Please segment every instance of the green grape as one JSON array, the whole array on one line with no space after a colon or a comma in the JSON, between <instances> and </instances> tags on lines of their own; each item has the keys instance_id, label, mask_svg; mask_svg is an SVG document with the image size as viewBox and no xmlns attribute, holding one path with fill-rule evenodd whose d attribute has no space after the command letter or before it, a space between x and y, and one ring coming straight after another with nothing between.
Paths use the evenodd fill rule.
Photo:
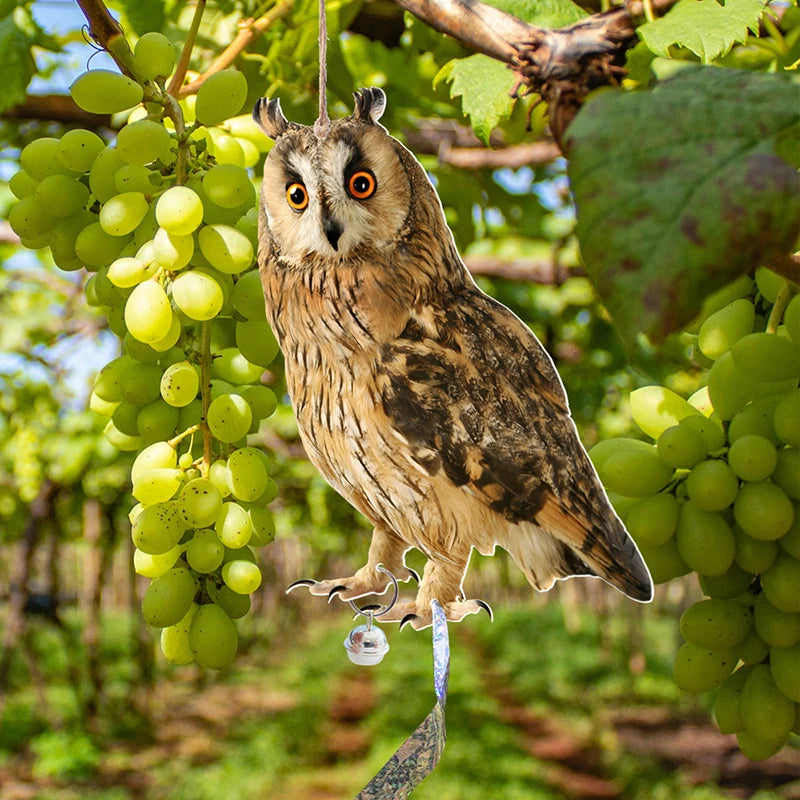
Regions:
<instances>
[{"instance_id":1,"label":"green grape","mask_svg":"<svg viewBox=\"0 0 800 800\"><path fill-rule=\"evenodd\" d=\"M232 164L240 167L244 167L245 163L244 151L238 141L233 137L223 134L218 134L213 137L213 154L219 164Z\"/></svg>"},{"instance_id":2,"label":"green grape","mask_svg":"<svg viewBox=\"0 0 800 800\"><path fill-rule=\"evenodd\" d=\"M606 494L608 499L615 511L621 520L625 521L628 513L633 506L642 498L627 497L611 491L606 490Z\"/></svg>"},{"instance_id":3,"label":"green grape","mask_svg":"<svg viewBox=\"0 0 800 800\"><path fill-rule=\"evenodd\" d=\"M108 147L95 160L90 170L89 177L89 185L92 193L102 204L119 194L116 186L115 177L119 170L127 164L120 156L114 147Z\"/></svg>"},{"instance_id":4,"label":"green grape","mask_svg":"<svg viewBox=\"0 0 800 800\"><path fill-rule=\"evenodd\" d=\"M99 222L104 231L113 236L123 236L132 232L144 218L148 210L148 203L145 195L140 192L127 192L116 195L105 202L100 211Z\"/></svg>"},{"instance_id":5,"label":"green grape","mask_svg":"<svg viewBox=\"0 0 800 800\"><path fill-rule=\"evenodd\" d=\"M109 265L107 274L110 281L116 286L120 288L130 288L147 279L152 278L156 271L149 268L145 263L134 257L127 257L118 258Z\"/></svg>"},{"instance_id":6,"label":"green grape","mask_svg":"<svg viewBox=\"0 0 800 800\"><path fill-rule=\"evenodd\" d=\"M197 478L186 483L181 492L179 500L179 507L188 527L203 528L214 524L217 519L222 507L222 495L210 480L203 478Z\"/></svg>"},{"instance_id":7,"label":"green grape","mask_svg":"<svg viewBox=\"0 0 800 800\"><path fill-rule=\"evenodd\" d=\"M177 429L179 414L178 409L171 406L162 400L158 399L146 405L139 411L136 423L138 432L146 442L157 442L171 437Z\"/></svg>"},{"instance_id":8,"label":"green grape","mask_svg":"<svg viewBox=\"0 0 800 800\"><path fill-rule=\"evenodd\" d=\"M154 469L174 469L177 465L177 454L174 447L164 440L153 444L142 449L135 459L131 469L131 479L135 481L148 472Z\"/></svg>"},{"instance_id":9,"label":"green grape","mask_svg":"<svg viewBox=\"0 0 800 800\"><path fill-rule=\"evenodd\" d=\"M790 337L796 344L800 342L800 295L795 295L791 300L784 311L783 322Z\"/></svg>"},{"instance_id":10,"label":"green grape","mask_svg":"<svg viewBox=\"0 0 800 800\"><path fill-rule=\"evenodd\" d=\"M198 242L202 253L211 265L223 272L229 274L236 274L244 271L251 266L254 256L253 246L245 235L230 225L217 224L203 226L200 230L198 236Z\"/></svg>"},{"instance_id":11,"label":"green grape","mask_svg":"<svg viewBox=\"0 0 800 800\"><path fill-rule=\"evenodd\" d=\"M698 432L686 426L678 424L664 430L658 439L657 444L658 453L664 463L673 468L691 468L705 459L708 451L705 438Z\"/></svg>"},{"instance_id":12,"label":"green grape","mask_svg":"<svg viewBox=\"0 0 800 800\"><path fill-rule=\"evenodd\" d=\"M160 390L162 398L170 405L178 408L186 406L196 398L198 393L200 380L197 371L189 361L180 361L171 365L165 370L161 379Z\"/></svg>"},{"instance_id":13,"label":"green grape","mask_svg":"<svg viewBox=\"0 0 800 800\"><path fill-rule=\"evenodd\" d=\"M87 268L96 268L109 263L115 260L126 243L126 237L116 237L106 233L98 223L92 223L83 229L77 236L75 244L75 252L80 259L85 262Z\"/></svg>"},{"instance_id":14,"label":"green grape","mask_svg":"<svg viewBox=\"0 0 800 800\"><path fill-rule=\"evenodd\" d=\"M117 402L111 402L101 399L93 390L90 394L88 406L94 412L102 416L111 417L115 409L120 404Z\"/></svg>"},{"instance_id":15,"label":"green grape","mask_svg":"<svg viewBox=\"0 0 800 800\"><path fill-rule=\"evenodd\" d=\"M154 555L145 553L138 549L135 550L133 560L136 573L148 578L156 578L172 569L181 554L181 549L178 545L162 554Z\"/></svg>"},{"instance_id":16,"label":"green grape","mask_svg":"<svg viewBox=\"0 0 800 800\"><path fill-rule=\"evenodd\" d=\"M761 582L764 594L773 606L782 611L796 613L800 612L800 562L784 552L780 552L774 562L761 576Z\"/></svg>"},{"instance_id":17,"label":"green grape","mask_svg":"<svg viewBox=\"0 0 800 800\"><path fill-rule=\"evenodd\" d=\"M191 608L198 587L197 582L188 569L177 567L154 579L146 591L142 601L142 614L146 622L155 627L165 627L174 625L184 618Z\"/></svg>"},{"instance_id":18,"label":"green grape","mask_svg":"<svg viewBox=\"0 0 800 800\"><path fill-rule=\"evenodd\" d=\"M789 339L769 333L752 333L740 339L730 350L736 368L746 373L750 379L759 382L775 382L787 380L796 380L800 374L800 349Z\"/></svg>"},{"instance_id":19,"label":"green grape","mask_svg":"<svg viewBox=\"0 0 800 800\"><path fill-rule=\"evenodd\" d=\"M179 408L179 417L178 430L185 430L192 426L200 424L202 420L202 405L201 400L197 398L185 406Z\"/></svg>"},{"instance_id":20,"label":"green grape","mask_svg":"<svg viewBox=\"0 0 800 800\"><path fill-rule=\"evenodd\" d=\"M752 668L748 667L742 667L731 674L721 685L714 704L714 713L720 732L727 734L735 733L744 730L744 722L741 710L741 698L744 684Z\"/></svg>"},{"instance_id":21,"label":"green grape","mask_svg":"<svg viewBox=\"0 0 800 800\"><path fill-rule=\"evenodd\" d=\"M743 730L736 733L737 744L742 753L749 759L754 761L763 760L771 757L781 750L785 744L788 736L779 737L775 736L765 739L756 736L747 730Z\"/></svg>"},{"instance_id":22,"label":"green grape","mask_svg":"<svg viewBox=\"0 0 800 800\"><path fill-rule=\"evenodd\" d=\"M770 669L777 688L789 699L795 702L800 702L800 643L787 647L771 647L770 652Z\"/></svg>"},{"instance_id":23,"label":"green grape","mask_svg":"<svg viewBox=\"0 0 800 800\"><path fill-rule=\"evenodd\" d=\"M781 397L775 406L773 421L774 431L778 438L783 442L794 447L800 447L800 389L795 389Z\"/></svg>"},{"instance_id":24,"label":"green grape","mask_svg":"<svg viewBox=\"0 0 800 800\"><path fill-rule=\"evenodd\" d=\"M10 191L19 199L33 195L38 187L39 182L28 174L28 173L21 169L10 178L8 184Z\"/></svg>"},{"instance_id":25,"label":"green grape","mask_svg":"<svg viewBox=\"0 0 800 800\"><path fill-rule=\"evenodd\" d=\"M225 564L222 568L221 574L226 585L233 591L240 594L250 594L257 590L261 583L261 571L257 565L245 560L234 560Z\"/></svg>"},{"instance_id":26,"label":"green grape","mask_svg":"<svg viewBox=\"0 0 800 800\"><path fill-rule=\"evenodd\" d=\"M779 443L773 427L774 412L778 401L777 397L755 399L734 416L730 423L728 431L728 440L732 444L744 435L757 435L769 440L774 446Z\"/></svg>"},{"instance_id":27,"label":"green grape","mask_svg":"<svg viewBox=\"0 0 800 800\"><path fill-rule=\"evenodd\" d=\"M157 555L165 553L176 545L182 536L185 529L182 519L175 504L171 502L167 502L145 507L138 515L133 524L132 535L134 544L142 551L151 555Z\"/></svg>"},{"instance_id":28,"label":"green grape","mask_svg":"<svg viewBox=\"0 0 800 800\"><path fill-rule=\"evenodd\" d=\"M117 449L124 452L139 450L143 443L140 436L132 436L125 434L114 425L113 420L109 420L104 428L104 435L108 441Z\"/></svg>"},{"instance_id":29,"label":"green grape","mask_svg":"<svg viewBox=\"0 0 800 800\"><path fill-rule=\"evenodd\" d=\"M152 345L165 338L168 334L172 325L173 315L169 300L163 288L157 281L147 280L135 286L125 304L125 323L132 336L138 340Z\"/></svg>"},{"instance_id":30,"label":"green grape","mask_svg":"<svg viewBox=\"0 0 800 800\"><path fill-rule=\"evenodd\" d=\"M675 658L673 670L674 679L679 688L690 693L699 693L708 691L721 685L731 673L736 665L737 659L731 650L711 650L686 642L678 651Z\"/></svg>"},{"instance_id":31,"label":"green grape","mask_svg":"<svg viewBox=\"0 0 800 800\"><path fill-rule=\"evenodd\" d=\"M147 195L152 193L155 189L160 179L159 173L143 165L133 164L129 163L122 167L114 176L114 183L117 190L120 193L131 191L141 192Z\"/></svg>"},{"instance_id":32,"label":"green grape","mask_svg":"<svg viewBox=\"0 0 800 800\"><path fill-rule=\"evenodd\" d=\"M191 234L201 224L203 217L203 206L200 197L190 188L183 186L174 186L163 193L159 198L156 205L156 218L158 225L172 234L181 235Z\"/></svg>"},{"instance_id":33,"label":"green grape","mask_svg":"<svg viewBox=\"0 0 800 800\"><path fill-rule=\"evenodd\" d=\"M235 624L219 605L211 603L199 606L195 613L189 628L189 642L191 651L196 661L202 666L212 669L220 669L232 665L238 648L238 634Z\"/></svg>"},{"instance_id":34,"label":"green grape","mask_svg":"<svg viewBox=\"0 0 800 800\"><path fill-rule=\"evenodd\" d=\"M248 501L253 501L263 494L267 484L268 478L267 472L256 448L244 447L234 451L227 461L230 492L237 500Z\"/></svg>"},{"instance_id":35,"label":"green grape","mask_svg":"<svg viewBox=\"0 0 800 800\"><path fill-rule=\"evenodd\" d=\"M211 464L209 470L209 479L216 487L223 497L230 495L229 473L227 461L223 459L219 459Z\"/></svg>"},{"instance_id":36,"label":"green grape","mask_svg":"<svg viewBox=\"0 0 800 800\"><path fill-rule=\"evenodd\" d=\"M57 157L64 167L74 172L83 173L89 172L94 161L105 148L105 142L98 135L91 131L83 129L74 129L64 133L60 138Z\"/></svg>"},{"instance_id":37,"label":"green grape","mask_svg":"<svg viewBox=\"0 0 800 800\"><path fill-rule=\"evenodd\" d=\"M252 524L246 510L237 503L232 502L223 503L215 524L215 529L220 541L227 547L235 550L244 547L249 541L252 535Z\"/></svg>"},{"instance_id":38,"label":"green grape","mask_svg":"<svg viewBox=\"0 0 800 800\"><path fill-rule=\"evenodd\" d=\"M700 647L712 649L726 649L734 647L744 639L752 627L752 613L750 609L732 600L708 599L694 604L683 613L680 620L680 632L684 639Z\"/></svg>"},{"instance_id":39,"label":"green grape","mask_svg":"<svg viewBox=\"0 0 800 800\"><path fill-rule=\"evenodd\" d=\"M211 75L203 82L198 91L195 106L196 119L206 126L213 126L237 114L241 109L247 97L247 82L244 75L237 70L227 69Z\"/></svg>"},{"instance_id":40,"label":"green grape","mask_svg":"<svg viewBox=\"0 0 800 800\"><path fill-rule=\"evenodd\" d=\"M770 646L789 647L800 641L800 616L794 613L782 611L774 607L764 593L757 595L754 606L754 624L756 632L763 641Z\"/></svg>"},{"instance_id":41,"label":"green grape","mask_svg":"<svg viewBox=\"0 0 800 800\"><path fill-rule=\"evenodd\" d=\"M715 361L708 374L707 382L710 398L715 412L721 420L730 420L751 400L756 396L755 379L738 367L734 362L732 352L728 352Z\"/></svg>"},{"instance_id":42,"label":"green grape","mask_svg":"<svg viewBox=\"0 0 800 800\"><path fill-rule=\"evenodd\" d=\"M244 387L240 392L250 406L254 424L256 431L251 428L250 432L256 432L260 421L269 417L273 414L277 406L277 400L273 391L268 387L261 385Z\"/></svg>"},{"instance_id":43,"label":"green grape","mask_svg":"<svg viewBox=\"0 0 800 800\"><path fill-rule=\"evenodd\" d=\"M236 322L235 338L237 347L245 358L252 363L265 367L272 363L279 350L277 341L272 332L270 327L266 321L254 320Z\"/></svg>"},{"instance_id":44,"label":"green grape","mask_svg":"<svg viewBox=\"0 0 800 800\"><path fill-rule=\"evenodd\" d=\"M762 663L769 653L770 647L761 638L755 629L751 629L749 633L737 646L737 653L741 661L747 665L752 665Z\"/></svg>"},{"instance_id":45,"label":"green grape","mask_svg":"<svg viewBox=\"0 0 800 800\"><path fill-rule=\"evenodd\" d=\"M235 310L247 320L263 321L266 319L265 300L259 272L254 270L241 275L236 281L232 295L232 300Z\"/></svg>"},{"instance_id":46,"label":"green grape","mask_svg":"<svg viewBox=\"0 0 800 800\"><path fill-rule=\"evenodd\" d=\"M236 347L220 349L216 354L212 366L212 374L233 385L255 383L259 381L263 371L263 367L250 362Z\"/></svg>"},{"instance_id":47,"label":"green grape","mask_svg":"<svg viewBox=\"0 0 800 800\"><path fill-rule=\"evenodd\" d=\"M75 103L85 111L101 114L111 114L123 111L139 104L143 98L143 90L141 86L128 77L109 70L97 69L79 75L71 85L69 90Z\"/></svg>"},{"instance_id":48,"label":"green grape","mask_svg":"<svg viewBox=\"0 0 800 800\"><path fill-rule=\"evenodd\" d=\"M225 551L225 555L223 559L223 565L234 560L247 560L254 564L256 563L256 557L254 552L250 547L246 546L239 548L231 548L226 546Z\"/></svg>"},{"instance_id":49,"label":"green grape","mask_svg":"<svg viewBox=\"0 0 800 800\"><path fill-rule=\"evenodd\" d=\"M176 469L165 469L155 469L145 472L133 483L132 494L140 502L146 505L152 505L170 500L176 493L181 485L183 478L183 471Z\"/></svg>"},{"instance_id":50,"label":"green grape","mask_svg":"<svg viewBox=\"0 0 800 800\"><path fill-rule=\"evenodd\" d=\"M800 500L800 448L788 447L777 451L777 465L771 477L773 482L785 492L792 500Z\"/></svg>"},{"instance_id":51,"label":"green grape","mask_svg":"<svg viewBox=\"0 0 800 800\"><path fill-rule=\"evenodd\" d=\"M667 388L653 385L640 388L631 392L630 397L631 410L634 421L643 432L655 439L659 437L664 430L677 424L685 417L699 414L699 413L682 398Z\"/></svg>"},{"instance_id":52,"label":"green grape","mask_svg":"<svg viewBox=\"0 0 800 800\"><path fill-rule=\"evenodd\" d=\"M174 280L172 286L172 297L177 307L185 314L193 320L204 321L211 319L219 313L222 307L224 298L222 290L218 283L210 276L198 270L193 270L179 274Z\"/></svg>"},{"instance_id":53,"label":"green grape","mask_svg":"<svg viewBox=\"0 0 800 800\"><path fill-rule=\"evenodd\" d=\"M725 434L719 421L707 418L701 415L692 415L684 418L679 423L680 427L685 427L700 434L704 439L706 444L707 452L712 453L722 448L725 444Z\"/></svg>"},{"instance_id":54,"label":"green grape","mask_svg":"<svg viewBox=\"0 0 800 800\"><path fill-rule=\"evenodd\" d=\"M728 461L731 468L736 475L743 480L754 482L765 480L773 473L778 461L778 454L773 444L766 438L752 434L747 434L739 438L731 445L728 455Z\"/></svg>"},{"instance_id":55,"label":"green grape","mask_svg":"<svg viewBox=\"0 0 800 800\"><path fill-rule=\"evenodd\" d=\"M693 468L686 481L686 486L689 497L699 507L707 511L720 511L731 505L736 498L739 486L739 482L733 470L722 460L709 460L700 463Z\"/></svg>"},{"instance_id":56,"label":"green grape","mask_svg":"<svg viewBox=\"0 0 800 800\"><path fill-rule=\"evenodd\" d=\"M178 464L179 468L185 470L189 470L193 466L194 460L191 452L185 452L179 456L178 460ZM177 415L177 409L173 409Z\"/></svg>"},{"instance_id":57,"label":"green grape","mask_svg":"<svg viewBox=\"0 0 800 800\"><path fill-rule=\"evenodd\" d=\"M255 122L250 114L246 114L228 119L225 126L227 130L238 139L243 139L248 140L254 144L260 152L268 152L272 145L271 141L260 127Z\"/></svg>"},{"instance_id":58,"label":"green grape","mask_svg":"<svg viewBox=\"0 0 800 800\"><path fill-rule=\"evenodd\" d=\"M598 471L605 485L611 490L628 496L643 497L656 493L665 487L672 477L673 471L659 457L655 446L645 444L645 448L625 448L607 458L602 465L598 467Z\"/></svg>"},{"instance_id":59,"label":"green grape","mask_svg":"<svg viewBox=\"0 0 800 800\"><path fill-rule=\"evenodd\" d=\"M227 382L219 379L212 379L210 383L210 398L212 401L223 395L232 393L235 391L233 385Z\"/></svg>"},{"instance_id":60,"label":"green grape","mask_svg":"<svg viewBox=\"0 0 800 800\"><path fill-rule=\"evenodd\" d=\"M694 570L702 575L719 576L727 572L733 562L735 547L733 535L726 521L719 513L702 509L695 501L689 500L681 508L676 535L678 550L685 563Z\"/></svg>"},{"instance_id":61,"label":"green grape","mask_svg":"<svg viewBox=\"0 0 800 800\"><path fill-rule=\"evenodd\" d=\"M232 619L237 619L245 616L250 609L251 603L249 595L236 593L224 584L217 590L216 595L213 599L225 612Z\"/></svg>"},{"instance_id":62,"label":"green grape","mask_svg":"<svg viewBox=\"0 0 800 800\"><path fill-rule=\"evenodd\" d=\"M20 153L20 164L23 170L35 180L40 181L50 175L61 173L70 174L70 170L64 167L59 158L60 146L59 140L52 137L40 137L27 144Z\"/></svg>"},{"instance_id":63,"label":"green grape","mask_svg":"<svg viewBox=\"0 0 800 800\"><path fill-rule=\"evenodd\" d=\"M47 234L56 224L56 219L46 213L34 195L23 198L11 207L8 214L8 221L14 232L23 239L32 239Z\"/></svg>"},{"instance_id":64,"label":"green grape","mask_svg":"<svg viewBox=\"0 0 800 800\"><path fill-rule=\"evenodd\" d=\"M263 493L257 498L255 502L261 505L266 505L273 501L277 497L278 491L278 487L276 483L272 478L267 478L267 484Z\"/></svg>"},{"instance_id":65,"label":"green grape","mask_svg":"<svg viewBox=\"0 0 800 800\"><path fill-rule=\"evenodd\" d=\"M195 613L199 606L193 602L186 614L181 620L173 625L162 628L160 639L161 650L169 662L176 665L185 665L193 662L194 658L189 643L188 633Z\"/></svg>"},{"instance_id":66,"label":"green grape","mask_svg":"<svg viewBox=\"0 0 800 800\"><path fill-rule=\"evenodd\" d=\"M158 264L166 270L177 271L188 265L194 252L194 240L192 235L182 235L172 234L160 227L153 240L155 257Z\"/></svg>"},{"instance_id":67,"label":"green grape","mask_svg":"<svg viewBox=\"0 0 800 800\"><path fill-rule=\"evenodd\" d=\"M182 326L179 318L177 314L173 314L168 331L164 337L149 344L153 349L160 353L168 352L173 348L179 339L182 331Z\"/></svg>"},{"instance_id":68,"label":"green grape","mask_svg":"<svg viewBox=\"0 0 800 800\"><path fill-rule=\"evenodd\" d=\"M651 546L644 543L637 543L641 554L647 565L654 583L659 584L665 583L675 578L688 573L690 569L683 560L678 550L676 540L672 538L660 546Z\"/></svg>"},{"instance_id":69,"label":"green grape","mask_svg":"<svg viewBox=\"0 0 800 800\"><path fill-rule=\"evenodd\" d=\"M210 573L219 568L222 563L225 550L215 531L198 531L188 543L186 551L186 557L190 567L200 573Z\"/></svg>"},{"instance_id":70,"label":"green grape","mask_svg":"<svg viewBox=\"0 0 800 800\"><path fill-rule=\"evenodd\" d=\"M134 48L134 56L141 77L146 80L155 80L159 78L165 78L170 75L175 65L175 49L170 40L162 34L157 32L149 32L142 35L138 40Z\"/></svg>"},{"instance_id":71,"label":"green grape","mask_svg":"<svg viewBox=\"0 0 800 800\"><path fill-rule=\"evenodd\" d=\"M740 488L734 504L734 516L737 523L746 533L756 539L769 540L778 539L789 530L793 522L794 512L792 503L783 490L773 484L764 482L744 483Z\"/></svg>"},{"instance_id":72,"label":"green grape","mask_svg":"<svg viewBox=\"0 0 800 800\"><path fill-rule=\"evenodd\" d=\"M784 284L784 279L780 276L765 267L758 267L755 272L755 279L758 290L769 304L774 304L778 294Z\"/></svg>"},{"instance_id":73,"label":"green grape","mask_svg":"<svg viewBox=\"0 0 800 800\"><path fill-rule=\"evenodd\" d=\"M733 529L736 548L735 561L742 569L754 574L760 574L770 567L778 552L778 546L776 542L756 539L750 536L737 525Z\"/></svg>"},{"instance_id":74,"label":"green grape","mask_svg":"<svg viewBox=\"0 0 800 800\"><path fill-rule=\"evenodd\" d=\"M122 400L122 381L127 371L136 363L128 355L122 355L103 366L96 376L93 389L100 398L108 402L118 402Z\"/></svg>"},{"instance_id":75,"label":"green grape","mask_svg":"<svg viewBox=\"0 0 800 800\"><path fill-rule=\"evenodd\" d=\"M118 430L127 435L132 436L140 436L136 423L139 411L139 408L127 402L123 401L122 403L118 404L111 417L114 424Z\"/></svg>"},{"instance_id":76,"label":"green grape","mask_svg":"<svg viewBox=\"0 0 800 800\"><path fill-rule=\"evenodd\" d=\"M702 353L712 360L716 360L730 350L734 343L753 330L755 314L754 307L750 300L742 298L736 300L707 317L701 326L698 335L698 345Z\"/></svg>"},{"instance_id":77,"label":"green grape","mask_svg":"<svg viewBox=\"0 0 800 800\"><path fill-rule=\"evenodd\" d=\"M87 186L74 178L63 174L53 174L44 178L38 185L35 192L35 196L44 212L50 216L60 218L72 216L85 208L89 198L89 190Z\"/></svg>"},{"instance_id":78,"label":"green grape","mask_svg":"<svg viewBox=\"0 0 800 800\"><path fill-rule=\"evenodd\" d=\"M699 575L699 581L704 594L717 599L728 599L737 598L751 586L754 577L752 573L747 572L734 562L723 575L711 575L703 574Z\"/></svg>"},{"instance_id":79,"label":"green grape","mask_svg":"<svg viewBox=\"0 0 800 800\"><path fill-rule=\"evenodd\" d=\"M123 377L121 383L123 399L132 404L140 407L156 400L159 396L159 386L162 374L161 367L156 363L135 363Z\"/></svg>"},{"instance_id":80,"label":"green grape","mask_svg":"<svg viewBox=\"0 0 800 800\"><path fill-rule=\"evenodd\" d=\"M120 130L117 137L116 148L118 153L123 160L130 164L141 165L147 164L158 159L169 146L171 139L168 131L160 124L148 119L141 119L127 125Z\"/></svg>"},{"instance_id":81,"label":"green grape","mask_svg":"<svg viewBox=\"0 0 800 800\"><path fill-rule=\"evenodd\" d=\"M256 546L264 546L273 540L275 536L275 524L272 514L266 509L254 504L245 504L246 509L251 522L252 530L252 534L248 544Z\"/></svg>"},{"instance_id":82,"label":"green grape","mask_svg":"<svg viewBox=\"0 0 800 800\"><path fill-rule=\"evenodd\" d=\"M237 394L226 394L216 398L211 403L208 409L207 420L209 428L214 436L221 441L227 443L233 443L245 436L250 427L252 420L252 414L249 406L244 398Z\"/></svg>"},{"instance_id":83,"label":"green grape","mask_svg":"<svg viewBox=\"0 0 800 800\"><path fill-rule=\"evenodd\" d=\"M253 205L248 211L238 219L234 226L247 236L255 250L258 246L258 209Z\"/></svg>"},{"instance_id":84,"label":"green grape","mask_svg":"<svg viewBox=\"0 0 800 800\"><path fill-rule=\"evenodd\" d=\"M786 737L793 727L795 716L794 703L777 688L769 666L763 664L753 666L745 681L741 696L741 711L745 729L754 736L767 740L773 736Z\"/></svg>"},{"instance_id":85,"label":"green grape","mask_svg":"<svg viewBox=\"0 0 800 800\"><path fill-rule=\"evenodd\" d=\"M794 503L794 517L792 525L788 531L777 541L782 549L795 558L800 560L800 506Z\"/></svg>"},{"instance_id":86,"label":"green grape","mask_svg":"<svg viewBox=\"0 0 800 800\"><path fill-rule=\"evenodd\" d=\"M232 165L216 165L206 172L202 179L202 188L209 199L217 205L226 208L235 208L254 199L254 188L246 171L240 167Z\"/></svg>"}]
</instances>

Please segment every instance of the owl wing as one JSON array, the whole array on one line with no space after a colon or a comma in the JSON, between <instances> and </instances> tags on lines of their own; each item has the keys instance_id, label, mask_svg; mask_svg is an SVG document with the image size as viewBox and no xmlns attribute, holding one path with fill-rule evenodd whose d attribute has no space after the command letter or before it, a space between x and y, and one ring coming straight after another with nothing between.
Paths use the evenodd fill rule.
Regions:
<instances>
[{"instance_id":1,"label":"owl wing","mask_svg":"<svg viewBox=\"0 0 800 800\"><path fill-rule=\"evenodd\" d=\"M577 574L598 574L634 598L649 599L652 590L649 575L636 548L611 507L579 438L568 408L565 392L550 358L530 330L513 313L472 286L450 297L447 306L436 311L429 308L410 321L402 335L383 348L383 407L396 429L410 443L413 458L431 474L441 470L454 485L465 488L509 523L532 523L566 545L556 578ZM525 528L508 527L518 535Z\"/></svg>"}]
</instances>

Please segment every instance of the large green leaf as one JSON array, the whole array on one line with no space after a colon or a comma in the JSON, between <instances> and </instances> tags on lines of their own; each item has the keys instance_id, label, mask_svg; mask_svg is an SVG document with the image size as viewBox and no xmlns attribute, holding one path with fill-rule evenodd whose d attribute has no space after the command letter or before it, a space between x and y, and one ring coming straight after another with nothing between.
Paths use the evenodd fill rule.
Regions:
<instances>
[{"instance_id":1,"label":"large green leaf","mask_svg":"<svg viewBox=\"0 0 800 800\"><path fill-rule=\"evenodd\" d=\"M569 174L577 208L577 233L586 267L600 295L626 340L641 331L658 340L695 316L703 297L729 280L780 253L789 252L800 230L800 181L796 167L783 159L796 159L796 142L800 133L800 86L781 76L699 66L682 70L675 78L640 93L606 89L588 101L568 130Z\"/></svg>"},{"instance_id":2,"label":"large green leaf","mask_svg":"<svg viewBox=\"0 0 800 800\"><path fill-rule=\"evenodd\" d=\"M544 28L558 28L566 26L588 16L584 10L570 0L492 0L487 4L502 10L531 24Z\"/></svg>"},{"instance_id":3,"label":"large green leaf","mask_svg":"<svg viewBox=\"0 0 800 800\"><path fill-rule=\"evenodd\" d=\"M3 76L3 90L0 94L0 112L24 101L28 84L36 69L31 53L31 48L35 41L18 25L14 13L0 20L0 72Z\"/></svg>"},{"instance_id":4,"label":"large green leaf","mask_svg":"<svg viewBox=\"0 0 800 800\"><path fill-rule=\"evenodd\" d=\"M743 42L749 31L758 32L758 20L766 7L762 0L728 0L722 5L716 0L680 0L665 16L638 27L638 33L652 51L660 55L667 56L670 45L682 45L698 55L704 63L709 63L729 50L735 42Z\"/></svg>"},{"instance_id":5,"label":"large green leaf","mask_svg":"<svg viewBox=\"0 0 800 800\"><path fill-rule=\"evenodd\" d=\"M122 7L127 18L137 34L141 35L150 31L161 31L165 22L165 5L164 0L119 0L118 4Z\"/></svg>"}]
</instances>

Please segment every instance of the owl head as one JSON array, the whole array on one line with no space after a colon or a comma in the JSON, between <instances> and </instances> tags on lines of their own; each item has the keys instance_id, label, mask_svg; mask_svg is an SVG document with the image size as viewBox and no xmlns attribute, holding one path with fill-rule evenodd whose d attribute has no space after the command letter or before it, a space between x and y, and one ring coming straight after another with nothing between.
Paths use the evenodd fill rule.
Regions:
<instances>
[{"instance_id":1,"label":"owl head","mask_svg":"<svg viewBox=\"0 0 800 800\"><path fill-rule=\"evenodd\" d=\"M277 99L258 101L252 116L275 144L266 159L262 187L262 242L283 265L301 268L310 264L334 265L374 256L390 247L399 246L420 226L449 237L440 203L420 163L378 123L387 103L380 88L368 88L355 93L355 111L348 117L332 121L328 133L320 139L312 127L286 121Z\"/></svg>"}]
</instances>

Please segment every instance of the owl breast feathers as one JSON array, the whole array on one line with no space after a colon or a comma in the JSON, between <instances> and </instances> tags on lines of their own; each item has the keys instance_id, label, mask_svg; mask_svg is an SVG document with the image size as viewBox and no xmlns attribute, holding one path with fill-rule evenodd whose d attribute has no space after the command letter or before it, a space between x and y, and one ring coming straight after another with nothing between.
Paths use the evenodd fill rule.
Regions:
<instances>
[{"instance_id":1,"label":"owl breast feathers","mask_svg":"<svg viewBox=\"0 0 800 800\"><path fill-rule=\"evenodd\" d=\"M387 578L375 568L381 563L401 580L417 576L403 564L405 551L416 546L428 559L415 601L394 608L391 617L422 628L430 623L430 601L437 598L453 621L486 605L463 597L462 586L472 548L490 555L497 544L507 550L535 588L546 591L558 578L595 574L638 601L652 598L652 582L640 554L611 507L577 435L561 381L537 338L512 312L477 289L458 255L438 198L420 163L378 123L386 102L381 89L358 92L353 116L333 122L327 135L318 139L312 128L285 121L277 100L258 102L253 116L276 143L265 162L259 232L259 261L269 319L284 352L288 387L307 454L334 488L370 519L375 528L367 564L350 577L313 582L312 593L349 599L385 590Z\"/></svg>"}]
</instances>

